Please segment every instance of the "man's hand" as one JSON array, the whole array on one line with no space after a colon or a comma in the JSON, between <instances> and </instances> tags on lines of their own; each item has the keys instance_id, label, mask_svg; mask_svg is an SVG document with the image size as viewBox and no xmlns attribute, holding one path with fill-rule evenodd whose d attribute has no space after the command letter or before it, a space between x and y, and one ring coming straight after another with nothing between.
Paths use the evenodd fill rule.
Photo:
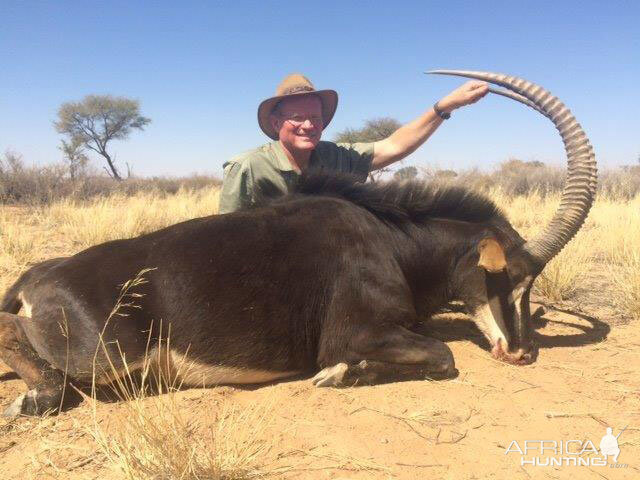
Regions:
<instances>
[{"instance_id":1,"label":"man's hand","mask_svg":"<svg viewBox=\"0 0 640 480\"><path fill-rule=\"evenodd\" d=\"M445 112L451 112L459 107L471 104L476 102L487 94L489 87L486 82L473 80L475 81L469 81L453 91L438 102L439 109Z\"/></svg>"}]
</instances>

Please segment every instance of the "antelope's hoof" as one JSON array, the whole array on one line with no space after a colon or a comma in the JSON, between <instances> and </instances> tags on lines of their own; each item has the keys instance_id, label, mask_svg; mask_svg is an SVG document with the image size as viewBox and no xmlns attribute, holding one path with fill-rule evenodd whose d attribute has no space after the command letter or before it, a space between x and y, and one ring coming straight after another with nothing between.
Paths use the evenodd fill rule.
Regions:
<instances>
[{"instance_id":1,"label":"antelope's hoof","mask_svg":"<svg viewBox=\"0 0 640 480\"><path fill-rule=\"evenodd\" d=\"M349 367L346 363L339 363L333 366L325 368L313 377L312 382L316 387L337 387L344 386L343 380Z\"/></svg>"},{"instance_id":2,"label":"antelope's hoof","mask_svg":"<svg viewBox=\"0 0 640 480\"><path fill-rule=\"evenodd\" d=\"M40 392L36 389L32 389L16 398L4 411L2 415L8 418L15 418L19 416L41 416L52 412L56 412L59 406L60 399L60 395L51 395L46 392Z\"/></svg>"}]
</instances>

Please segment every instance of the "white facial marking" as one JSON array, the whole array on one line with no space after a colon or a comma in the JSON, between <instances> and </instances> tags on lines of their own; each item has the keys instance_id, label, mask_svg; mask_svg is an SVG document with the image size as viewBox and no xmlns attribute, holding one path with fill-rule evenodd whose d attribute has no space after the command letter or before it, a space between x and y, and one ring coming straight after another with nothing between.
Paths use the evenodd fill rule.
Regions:
<instances>
[{"instance_id":1,"label":"white facial marking","mask_svg":"<svg viewBox=\"0 0 640 480\"><path fill-rule=\"evenodd\" d=\"M499 325L495 319L488 304L485 304L478 308L473 318L477 326L489 341L492 346L496 345L501 339L506 347L508 345L507 338L507 333L504 325Z\"/></svg>"},{"instance_id":2,"label":"white facial marking","mask_svg":"<svg viewBox=\"0 0 640 480\"><path fill-rule=\"evenodd\" d=\"M520 319L522 314L521 310L521 302L522 294L523 296L525 290L524 287L520 287L515 289L512 293L512 297L514 302L516 317L516 322Z\"/></svg>"},{"instance_id":3,"label":"white facial marking","mask_svg":"<svg viewBox=\"0 0 640 480\"><path fill-rule=\"evenodd\" d=\"M506 327L502 321L497 321L491 311L489 304L486 304L477 309L474 319L475 323L494 347L500 339L504 344L504 348L508 348L507 333ZM509 300L513 302L515 309L515 314L514 319L517 323L521 317L521 298L526 288L520 287L513 290L509 295Z\"/></svg>"}]
</instances>

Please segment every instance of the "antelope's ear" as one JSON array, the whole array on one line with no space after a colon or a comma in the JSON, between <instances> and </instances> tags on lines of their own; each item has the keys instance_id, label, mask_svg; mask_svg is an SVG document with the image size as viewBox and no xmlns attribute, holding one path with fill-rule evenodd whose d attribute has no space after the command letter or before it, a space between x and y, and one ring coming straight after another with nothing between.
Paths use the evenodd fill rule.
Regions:
<instances>
[{"instance_id":1,"label":"antelope's ear","mask_svg":"<svg viewBox=\"0 0 640 480\"><path fill-rule=\"evenodd\" d=\"M491 273L497 273L503 271L507 266L505 254L504 250L500 244L493 238L485 238L479 242L478 246L479 258L478 265Z\"/></svg>"}]
</instances>

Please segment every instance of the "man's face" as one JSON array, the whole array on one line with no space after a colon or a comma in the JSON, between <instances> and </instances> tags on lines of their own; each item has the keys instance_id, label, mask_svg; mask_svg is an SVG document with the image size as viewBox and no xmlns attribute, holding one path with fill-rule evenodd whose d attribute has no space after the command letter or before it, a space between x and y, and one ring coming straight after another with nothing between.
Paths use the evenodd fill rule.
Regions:
<instances>
[{"instance_id":1,"label":"man's face","mask_svg":"<svg viewBox=\"0 0 640 480\"><path fill-rule=\"evenodd\" d=\"M322 118L322 107L320 99L315 96L306 96L298 98L294 97L283 100L271 116L271 121L274 128L279 134L279 139L288 149L299 150L313 150L320 140L322 131L324 127Z\"/></svg>"}]
</instances>

